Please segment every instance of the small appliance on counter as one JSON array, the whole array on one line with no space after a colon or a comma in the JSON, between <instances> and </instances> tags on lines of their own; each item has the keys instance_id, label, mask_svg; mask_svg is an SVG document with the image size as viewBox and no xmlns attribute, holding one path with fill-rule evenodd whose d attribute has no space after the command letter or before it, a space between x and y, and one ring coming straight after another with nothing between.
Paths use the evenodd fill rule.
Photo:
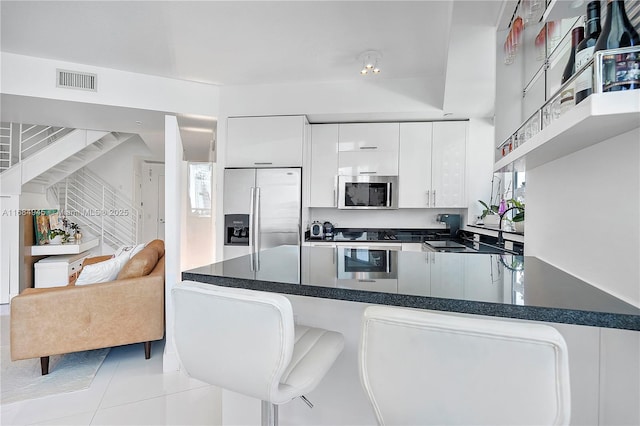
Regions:
<instances>
[{"instance_id":1,"label":"small appliance on counter","mask_svg":"<svg viewBox=\"0 0 640 426\"><path fill-rule=\"evenodd\" d=\"M312 239L322 239L324 236L324 226L321 222L317 221L313 221L310 227L310 234L309 238Z\"/></svg>"},{"instance_id":2,"label":"small appliance on counter","mask_svg":"<svg viewBox=\"0 0 640 426\"><path fill-rule=\"evenodd\" d=\"M327 221L325 221L323 225L323 231L325 240L326 239L332 239L334 235L334 227L332 223Z\"/></svg>"},{"instance_id":3,"label":"small appliance on counter","mask_svg":"<svg viewBox=\"0 0 640 426\"><path fill-rule=\"evenodd\" d=\"M460 228L461 219L459 214L439 214L436 216L436 220L447 225L450 232L450 238L457 238L457 234Z\"/></svg>"}]
</instances>

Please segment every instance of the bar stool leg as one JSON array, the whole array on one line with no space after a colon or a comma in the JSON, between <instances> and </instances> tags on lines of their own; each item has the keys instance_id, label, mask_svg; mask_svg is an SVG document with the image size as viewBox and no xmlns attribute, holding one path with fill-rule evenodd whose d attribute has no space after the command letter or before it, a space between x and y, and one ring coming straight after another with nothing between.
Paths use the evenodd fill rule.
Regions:
<instances>
[{"instance_id":1,"label":"bar stool leg","mask_svg":"<svg viewBox=\"0 0 640 426\"><path fill-rule=\"evenodd\" d=\"M278 406L267 401L261 401L261 426L278 426Z\"/></svg>"}]
</instances>

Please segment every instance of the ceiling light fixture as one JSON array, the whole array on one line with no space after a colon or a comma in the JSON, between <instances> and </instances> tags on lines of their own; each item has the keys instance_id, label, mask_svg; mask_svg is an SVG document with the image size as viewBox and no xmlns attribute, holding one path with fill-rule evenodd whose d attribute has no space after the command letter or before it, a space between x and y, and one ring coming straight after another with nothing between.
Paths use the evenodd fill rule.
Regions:
<instances>
[{"instance_id":1,"label":"ceiling light fixture","mask_svg":"<svg viewBox=\"0 0 640 426\"><path fill-rule=\"evenodd\" d=\"M358 60L362 62L361 75L366 75L370 73L379 74L381 71L379 64L380 64L383 55L379 52L374 50L370 50L362 53L358 56Z\"/></svg>"}]
</instances>

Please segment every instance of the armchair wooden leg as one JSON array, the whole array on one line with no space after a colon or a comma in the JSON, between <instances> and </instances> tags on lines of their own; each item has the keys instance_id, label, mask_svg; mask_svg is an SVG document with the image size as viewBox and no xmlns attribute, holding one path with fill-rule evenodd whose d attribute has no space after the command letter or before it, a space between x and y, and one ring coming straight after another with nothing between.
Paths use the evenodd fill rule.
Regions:
<instances>
[{"instance_id":1,"label":"armchair wooden leg","mask_svg":"<svg viewBox=\"0 0 640 426\"><path fill-rule=\"evenodd\" d=\"M145 359L150 359L151 355L151 341L147 341L149 342L144 342L145 355Z\"/></svg>"},{"instance_id":2,"label":"armchair wooden leg","mask_svg":"<svg viewBox=\"0 0 640 426\"><path fill-rule=\"evenodd\" d=\"M42 375L47 375L49 372L49 363L50 357L48 356L44 357L42 357L40 358L41 362L41 369Z\"/></svg>"}]
</instances>

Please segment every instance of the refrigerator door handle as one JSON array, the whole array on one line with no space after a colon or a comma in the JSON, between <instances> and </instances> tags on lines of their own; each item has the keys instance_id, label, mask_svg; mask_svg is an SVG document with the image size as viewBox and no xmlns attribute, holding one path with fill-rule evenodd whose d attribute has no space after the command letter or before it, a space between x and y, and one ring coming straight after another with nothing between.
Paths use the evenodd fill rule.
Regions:
<instances>
[{"instance_id":1,"label":"refrigerator door handle","mask_svg":"<svg viewBox=\"0 0 640 426\"><path fill-rule=\"evenodd\" d=\"M254 239L255 243L254 246L256 254L260 251L260 235L261 231L260 226L260 208L261 210L260 202L261 204L260 195L260 187L255 187L255 209L254 228L255 232ZM259 259L256 264L259 270Z\"/></svg>"},{"instance_id":2,"label":"refrigerator door handle","mask_svg":"<svg viewBox=\"0 0 640 426\"><path fill-rule=\"evenodd\" d=\"M249 222L249 236L250 258L250 271L255 273L254 244L255 246L255 231L254 227L255 221L254 217L255 197L255 188L251 186L250 191L250 199Z\"/></svg>"}]
</instances>

